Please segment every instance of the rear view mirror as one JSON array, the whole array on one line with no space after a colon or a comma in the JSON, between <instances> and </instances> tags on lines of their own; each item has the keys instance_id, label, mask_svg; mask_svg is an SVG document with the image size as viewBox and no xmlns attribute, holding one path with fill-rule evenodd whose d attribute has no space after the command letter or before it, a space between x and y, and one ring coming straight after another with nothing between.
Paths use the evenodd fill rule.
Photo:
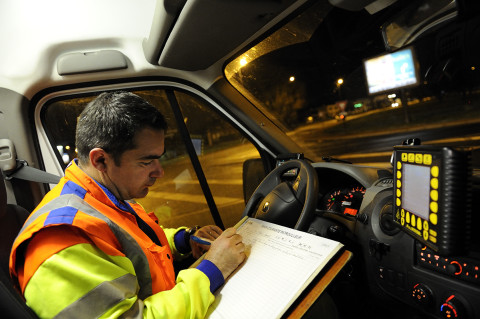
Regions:
<instances>
[{"instance_id":1,"label":"rear view mirror","mask_svg":"<svg viewBox=\"0 0 480 319\"><path fill-rule=\"evenodd\" d=\"M429 31L439 24L452 19L456 17L458 12L455 0L422 0L420 1L412 1L412 4L406 8L405 12L401 12L385 23L381 28L384 42L387 51L393 51L409 44L422 34Z\"/></svg>"}]
</instances>

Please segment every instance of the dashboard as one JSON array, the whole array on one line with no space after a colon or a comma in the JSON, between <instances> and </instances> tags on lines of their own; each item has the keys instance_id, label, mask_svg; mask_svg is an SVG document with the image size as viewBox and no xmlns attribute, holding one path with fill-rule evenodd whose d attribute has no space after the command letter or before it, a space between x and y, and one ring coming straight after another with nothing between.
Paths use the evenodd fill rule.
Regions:
<instances>
[{"instance_id":1,"label":"dashboard","mask_svg":"<svg viewBox=\"0 0 480 319\"><path fill-rule=\"evenodd\" d=\"M393 220L393 188L394 178L391 169L377 168L338 163L313 163L319 179L319 197L314 219L309 227L308 232L342 242L354 255L350 271L345 277L356 285L358 290L354 298L347 298L345 306L355 309L351 302L358 302L358 306L370 305L374 307L383 302L385 306L391 302L398 308L390 308L413 315L421 314L427 318L480 318L480 235L473 233L472 242L461 255L445 257L437 254L400 229ZM473 179L474 200L480 197L479 179ZM478 217L474 217L469 225L480 225ZM346 296L349 292L337 291L339 295ZM472 208L479 208L474 202Z\"/></svg>"}]
</instances>

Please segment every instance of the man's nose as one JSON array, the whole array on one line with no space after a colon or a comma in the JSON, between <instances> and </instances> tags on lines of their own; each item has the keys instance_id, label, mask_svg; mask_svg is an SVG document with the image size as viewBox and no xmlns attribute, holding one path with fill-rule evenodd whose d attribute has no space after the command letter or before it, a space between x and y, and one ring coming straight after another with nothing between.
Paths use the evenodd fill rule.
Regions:
<instances>
[{"instance_id":1,"label":"man's nose","mask_svg":"<svg viewBox=\"0 0 480 319\"><path fill-rule=\"evenodd\" d=\"M156 178L160 178L164 176L164 170L161 164L159 159L155 159L157 160L154 160L154 166L153 170L150 175L151 177Z\"/></svg>"}]
</instances>

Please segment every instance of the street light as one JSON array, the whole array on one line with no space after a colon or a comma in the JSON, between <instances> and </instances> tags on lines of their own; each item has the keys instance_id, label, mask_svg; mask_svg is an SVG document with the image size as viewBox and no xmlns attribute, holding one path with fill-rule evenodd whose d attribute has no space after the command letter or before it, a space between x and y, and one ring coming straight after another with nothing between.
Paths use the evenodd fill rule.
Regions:
<instances>
[{"instance_id":1,"label":"street light","mask_svg":"<svg viewBox=\"0 0 480 319\"><path fill-rule=\"evenodd\" d=\"M290 76L289 79L290 82L294 82L295 81L295 77L294 76Z\"/></svg>"},{"instance_id":2,"label":"street light","mask_svg":"<svg viewBox=\"0 0 480 319\"><path fill-rule=\"evenodd\" d=\"M343 78L339 78L337 81L337 86L339 94L339 98L341 99L342 98L341 93L341 86L344 82Z\"/></svg>"}]
</instances>

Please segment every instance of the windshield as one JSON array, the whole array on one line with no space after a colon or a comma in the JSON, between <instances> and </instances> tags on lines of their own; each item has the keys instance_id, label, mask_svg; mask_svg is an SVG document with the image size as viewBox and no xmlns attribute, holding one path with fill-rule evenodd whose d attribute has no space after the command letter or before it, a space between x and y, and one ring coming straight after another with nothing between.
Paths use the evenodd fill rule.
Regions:
<instances>
[{"instance_id":1,"label":"windshield","mask_svg":"<svg viewBox=\"0 0 480 319\"><path fill-rule=\"evenodd\" d=\"M423 144L432 144L478 148L480 136L479 75L479 22L458 13L455 1L426 1L398 1L386 8L369 8L358 11L350 11L332 6L328 1L318 1L263 40L241 54L227 65L225 71L227 79L262 111L280 123L288 133L306 152L316 162L328 157L359 164L389 163L393 146L415 138Z\"/></svg>"}]
</instances>

